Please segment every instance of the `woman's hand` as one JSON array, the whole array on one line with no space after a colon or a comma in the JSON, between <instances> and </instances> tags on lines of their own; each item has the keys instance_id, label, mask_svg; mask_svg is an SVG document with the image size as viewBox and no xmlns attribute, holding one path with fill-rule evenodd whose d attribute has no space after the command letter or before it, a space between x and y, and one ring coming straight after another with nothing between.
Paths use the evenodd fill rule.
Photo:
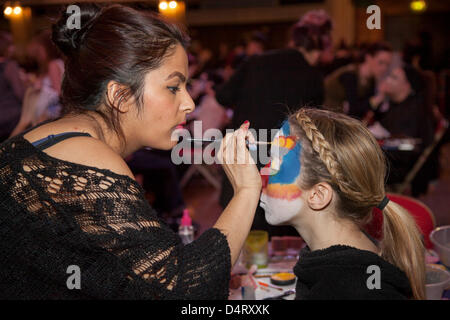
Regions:
<instances>
[{"instance_id":1,"label":"woman's hand","mask_svg":"<svg viewBox=\"0 0 450 320\"><path fill-rule=\"evenodd\" d=\"M261 178L255 163L248 150L246 144L247 138L250 143L255 141L253 136L248 132L249 124L247 120L236 132L227 134L222 141L217 157L224 169L226 174L234 189L234 195L215 224L214 227L220 230L227 238L230 250L232 266L236 262L238 258L245 240L251 227L259 199L262 185Z\"/></svg>"},{"instance_id":2,"label":"woman's hand","mask_svg":"<svg viewBox=\"0 0 450 320\"><path fill-rule=\"evenodd\" d=\"M254 160L251 156L246 144L247 139L250 143L255 141L254 137L248 130L250 124L247 120L238 130L233 133L228 133L223 139L217 156L233 188L235 194L245 190L254 192L258 194L258 197L262 186L260 175Z\"/></svg>"}]
</instances>

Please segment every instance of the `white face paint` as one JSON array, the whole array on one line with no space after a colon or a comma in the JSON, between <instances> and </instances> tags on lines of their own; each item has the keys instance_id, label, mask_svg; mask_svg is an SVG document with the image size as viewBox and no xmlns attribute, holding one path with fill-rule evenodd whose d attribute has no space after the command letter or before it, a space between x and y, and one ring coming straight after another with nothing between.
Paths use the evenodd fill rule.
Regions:
<instances>
[{"instance_id":1,"label":"white face paint","mask_svg":"<svg viewBox=\"0 0 450 320\"><path fill-rule=\"evenodd\" d=\"M304 205L304 202L301 197L302 192L298 186L298 181L300 174L300 158L301 146L295 137L290 136L290 130L289 123L286 121L273 140L271 147L271 163L260 171L265 181L260 199L260 205L265 211L265 217L268 223L272 225L279 225L288 224L300 212Z\"/></svg>"},{"instance_id":2,"label":"white face paint","mask_svg":"<svg viewBox=\"0 0 450 320\"><path fill-rule=\"evenodd\" d=\"M264 209L265 213L265 218L268 223L272 225L285 225L289 223L302 209L304 205L304 201L300 197L296 199L289 201L282 199L271 197L266 194L267 193L262 193L260 199L260 207Z\"/></svg>"}]
</instances>

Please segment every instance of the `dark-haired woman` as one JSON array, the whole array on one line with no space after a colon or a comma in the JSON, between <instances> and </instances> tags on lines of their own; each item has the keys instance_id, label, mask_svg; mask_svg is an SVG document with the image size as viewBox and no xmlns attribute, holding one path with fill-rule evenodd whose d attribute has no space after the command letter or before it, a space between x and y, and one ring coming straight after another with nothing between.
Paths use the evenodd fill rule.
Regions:
<instances>
[{"instance_id":1,"label":"dark-haired woman","mask_svg":"<svg viewBox=\"0 0 450 320\"><path fill-rule=\"evenodd\" d=\"M188 67L185 36L178 28L156 16L118 5L102 7L84 4L81 8L81 29L68 29L66 23L68 17L65 13L53 28L53 40L65 55L66 71L62 85L63 116L57 120L45 123L7 141L0 148L0 236L0 298L72 299L77 298L138 299L227 299L231 265L235 262L251 224L260 193L261 181L255 165L223 165L235 189L235 195L214 226L189 245L183 246L178 237L162 222L144 199L143 192L122 158L145 146L167 150L177 143L170 138L176 126L185 121L186 115L195 108L186 88ZM248 136L246 123L236 132L225 137L222 148L233 148L248 156L244 141Z\"/></svg>"}]
</instances>

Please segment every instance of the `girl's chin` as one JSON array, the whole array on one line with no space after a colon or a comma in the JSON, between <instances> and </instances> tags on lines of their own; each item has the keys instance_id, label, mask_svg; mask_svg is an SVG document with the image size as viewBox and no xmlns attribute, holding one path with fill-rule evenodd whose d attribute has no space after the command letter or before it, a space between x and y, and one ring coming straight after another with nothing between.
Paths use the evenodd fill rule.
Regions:
<instances>
[{"instance_id":1,"label":"girl's chin","mask_svg":"<svg viewBox=\"0 0 450 320\"><path fill-rule=\"evenodd\" d=\"M278 219L274 219L273 217L274 213L269 211L270 210L265 209L265 218L268 224L272 225L273 226L277 226L284 225L283 221L281 221Z\"/></svg>"}]
</instances>

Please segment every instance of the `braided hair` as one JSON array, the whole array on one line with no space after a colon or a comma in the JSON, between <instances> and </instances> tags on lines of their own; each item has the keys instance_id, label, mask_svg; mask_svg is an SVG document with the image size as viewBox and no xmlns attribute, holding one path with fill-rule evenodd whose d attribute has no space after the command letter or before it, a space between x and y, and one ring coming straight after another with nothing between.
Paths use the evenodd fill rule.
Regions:
<instances>
[{"instance_id":1,"label":"braided hair","mask_svg":"<svg viewBox=\"0 0 450 320\"><path fill-rule=\"evenodd\" d=\"M337 195L335 202L335 211L338 217L344 219L350 219L362 228L372 219L372 211L385 197L384 181L386 172L386 164L384 156L376 140L365 126L359 121L344 115L325 110L303 108L289 117L292 133L298 137L302 145L300 159L302 167L299 180L300 186L303 190L308 190L321 181L329 183ZM383 217L383 235L380 244L381 256L388 261L404 271L410 281L414 299L425 299L425 276L424 249L420 233L415 221L409 213L393 201L389 201L382 211Z\"/></svg>"}]
</instances>

